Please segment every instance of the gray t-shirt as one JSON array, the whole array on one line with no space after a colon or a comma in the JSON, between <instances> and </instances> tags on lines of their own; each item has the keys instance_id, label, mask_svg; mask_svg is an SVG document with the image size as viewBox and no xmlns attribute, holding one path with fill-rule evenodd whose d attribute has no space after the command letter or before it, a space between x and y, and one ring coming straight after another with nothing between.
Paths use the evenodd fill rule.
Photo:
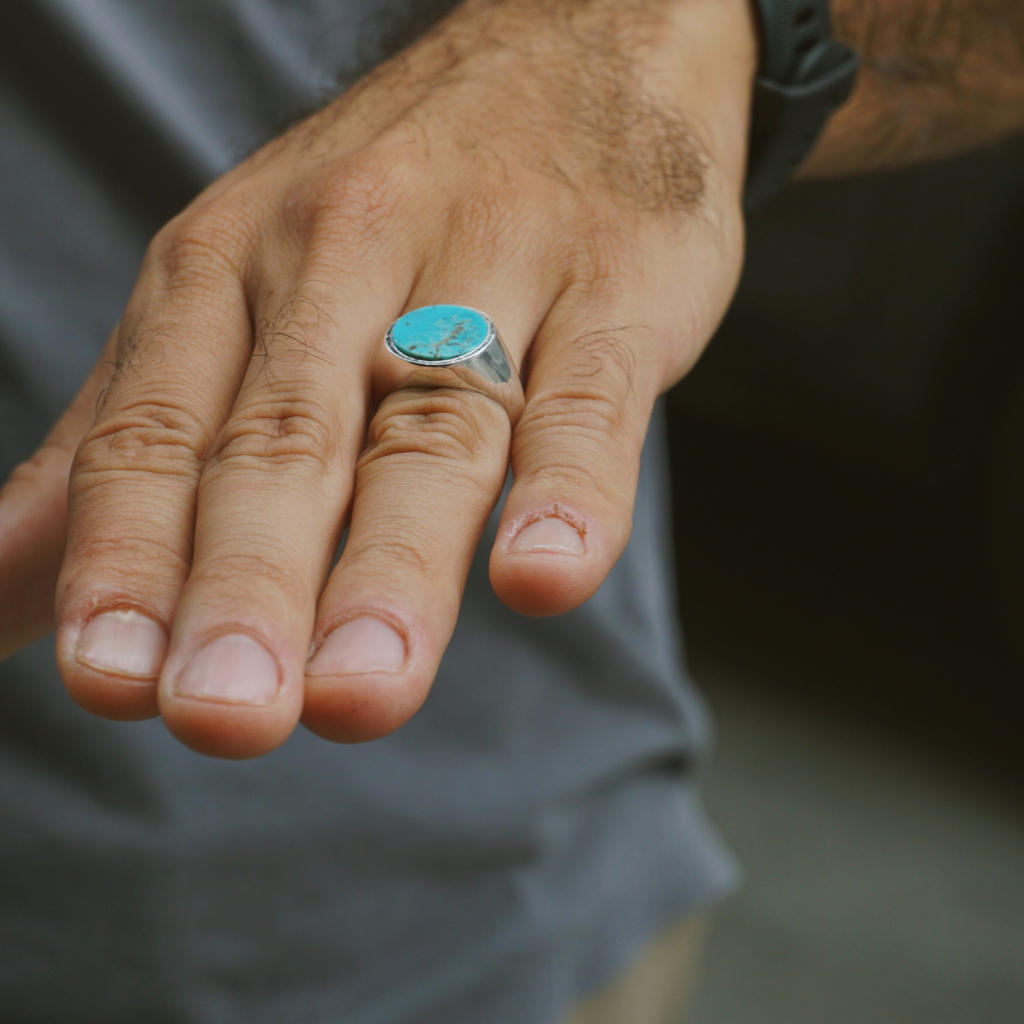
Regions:
<instances>
[{"instance_id":1,"label":"gray t-shirt","mask_svg":"<svg viewBox=\"0 0 1024 1024\"><path fill-rule=\"evenodd\" d=\"M700 810L694 779L709 736L706 715L682 674L673 605L663 429L657 417L643 459L633 539L600 592L576 612L545 621L521 618L503 607L489 589L485 557L474 563L456 633L426 706L392 737L365 746L335 746L301 731L262 760L238 763L206 759L173 742L159 721L115 725L75 708L61 686L48 639L0 665L0 1019L6 1022L345 1022L349 1024L554 1024L573 1000L607 980L659 927L718 898L732 883L735 869ZM401 5L383 0L3 0L0 23L0 469L27 456L84 377L128 294L148 236L189 195L334 87L335 79L375 57L382 27Z\"/></svg>"}]
</instances>

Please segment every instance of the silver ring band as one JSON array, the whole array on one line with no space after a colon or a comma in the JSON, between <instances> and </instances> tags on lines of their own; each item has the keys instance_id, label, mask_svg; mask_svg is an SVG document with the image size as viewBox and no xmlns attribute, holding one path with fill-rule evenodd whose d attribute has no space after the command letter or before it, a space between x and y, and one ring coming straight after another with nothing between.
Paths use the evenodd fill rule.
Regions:
<instances>
[{"instance_id":1,"label":"silver ring band","mask_svg":"<svg viewBox=\"0 0 1024 1024\"><path fill-rule=\"evenodd\" d=\"M452 305L432 305L413 310L393 322L385 336L385 346L390 353L415 368L402 383L400 387L466 388L482 393L501 404L514 425L522 413L524 400L521 383L493 322L486 314L471 307Z\"/></svg>"}]
</instances>

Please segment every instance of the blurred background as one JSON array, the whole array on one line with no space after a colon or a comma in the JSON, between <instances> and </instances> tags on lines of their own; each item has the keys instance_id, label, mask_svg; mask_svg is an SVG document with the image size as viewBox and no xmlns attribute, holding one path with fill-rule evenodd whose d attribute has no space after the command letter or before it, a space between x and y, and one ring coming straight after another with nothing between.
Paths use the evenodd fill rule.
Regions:
<instances>
[{"instance_id":1,"label":"blurred background","mask_svg":"<svg viewBox=\"0 0 1024 1024\"><path fill-rule=\"evenodd\" d=\"M711 813L747 868L746 885L714 916L693 1024L1022 1024L1024 1020L1024 426L1024 139L966 158L893 174L790 188L750 218L749 257L737 301L699 366L670 396L679 599L692 667L719 721L719 751L706 779ZM114 89L96 96L95 71L42 22L26 21L0 37L3 76L34 96L41 112L65 123L69 146L154 229L191 197L203 178L173 154ZM412 38L452 3L410 3L381 47L387 52Z\"/></svg>"},{"instance_id":2,"label":"blurred background","mask_svg":"<svg viewBox=\"0 0 1024 1024\"><path fill-rule=\"evenodd\" d=\"M670 396L680 605L692 667L717 713L721 749L707 779L712 812L747 867L747 886L715 917L696 1024L1024 1022L1024 279L1024 139L991 150L928 167L848 181L794 186L750 218L749 259L737 301L699 366Z\"/></svg>"}]
</instances>

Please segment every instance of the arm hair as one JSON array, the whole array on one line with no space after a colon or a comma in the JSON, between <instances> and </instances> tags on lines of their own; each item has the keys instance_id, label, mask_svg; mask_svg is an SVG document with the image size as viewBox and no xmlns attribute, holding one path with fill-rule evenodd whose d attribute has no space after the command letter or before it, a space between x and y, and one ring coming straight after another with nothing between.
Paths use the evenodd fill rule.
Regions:
<instances>
[{"instance_id":1,"label":"arm hair","mask_svg":"<svg viewBox=\"0 0 1024 1024\"><path fill-rule=\"evenodd\" d=\"M833 0L834 35L861 52L862 69L851 101L835 115L801 171L801 177L829 176L895 166L951 155L1001 139L1024 128L1024 0Z\"/></svg>"}]
</instances>

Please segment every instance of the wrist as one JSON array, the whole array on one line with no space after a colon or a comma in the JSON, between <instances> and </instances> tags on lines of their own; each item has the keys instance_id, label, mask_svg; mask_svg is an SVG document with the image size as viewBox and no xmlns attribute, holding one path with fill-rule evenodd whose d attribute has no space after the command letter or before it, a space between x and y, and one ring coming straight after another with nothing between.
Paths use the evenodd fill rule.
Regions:
<instances>
[{"instance_id":1,"label":"wrist","mask_svg":"<svg viewBox=\"0 0 1024 1024\"><path fill-rule=\"evenodd\" d=\"M745 175L751 101L758 57L757 23L751 0L675 0L664 9L672 31L663 33L646 60L649 79L645 84L654 92L671 89L677 106L686 111L701 139L732 189L741 192Z\"/></svg>"},{"instance_id":2,"label":"wrist","mask_svg":"<svg viewBox=\"0 0 1024 1024\"><path fill-rule=\"evenodd\" d=\"M744 182L751 96L757 58L756 22L748 0L648 0L643 4L601 0L582 5L574 0L468 0L415 45L382 67L337 103L342 110L360 104L359 123L384 127L394 114L443 97L446 126L457 127L459 137L487 140L490 153L504 152L550 176L553 159L559 176L579 186L601 185L628 204L650 211L690 209L710 190L724 203L739 197Z\"/></svg>"},{"instance_id":3,"label":"wrist","mask_svg":"<svg viewBox=\"0 0 1024 1024\"><path fill-rule=\"evenodd\" d=\"M596 83L599 89L616 76L633 77L651 99L686 118L716 164L740 190L744 179L751 99L758 58L758 24L752 0L649 0L642 4L610 0L583 5L571 0L511 0L496 7L490 0L468 0L454 13L454 28L461 22L467 27L466 44L456 50L506 49L526 58L536 68L555 64L584 43L605 66L603 80ZM587 69L574 64L581 76L592 78L594 62Z\"/></svg>"}]
</instances>

